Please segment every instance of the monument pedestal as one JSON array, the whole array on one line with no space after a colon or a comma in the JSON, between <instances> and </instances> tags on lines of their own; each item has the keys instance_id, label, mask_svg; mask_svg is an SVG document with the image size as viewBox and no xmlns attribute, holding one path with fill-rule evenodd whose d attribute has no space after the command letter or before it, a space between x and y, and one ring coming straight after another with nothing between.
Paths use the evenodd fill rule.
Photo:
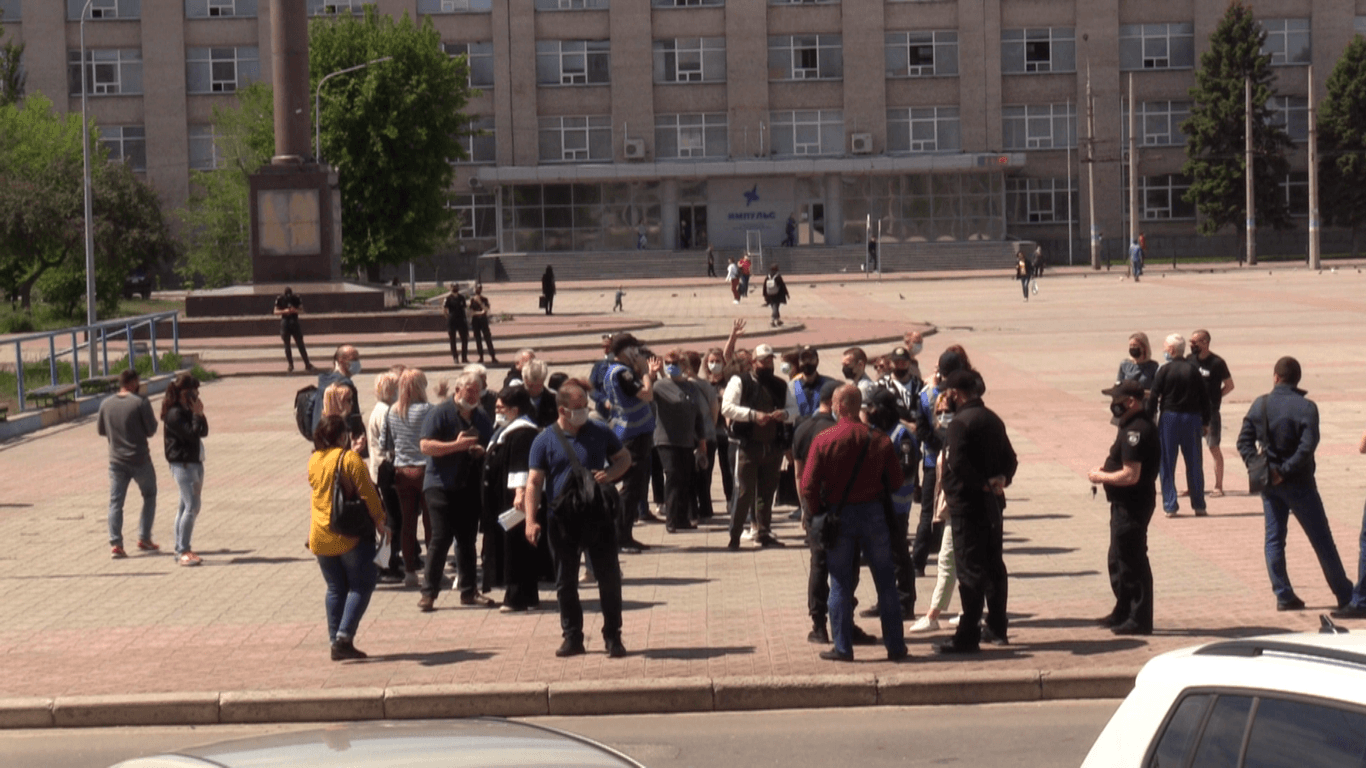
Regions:
<instances>
[{"instance_id":1,"label":"monument pedestal","mask_svg":"<svg viewBox=\"0 0 1366 768\"><path fill-rule=\"evenodd\" d=\"M265 165L249 178L249 203L251 214L251 247L253 283L283 283L341 281L340 263L342 246L340 193L336 172L324 165L299 163Z\"/></svg>"}]
</instances>

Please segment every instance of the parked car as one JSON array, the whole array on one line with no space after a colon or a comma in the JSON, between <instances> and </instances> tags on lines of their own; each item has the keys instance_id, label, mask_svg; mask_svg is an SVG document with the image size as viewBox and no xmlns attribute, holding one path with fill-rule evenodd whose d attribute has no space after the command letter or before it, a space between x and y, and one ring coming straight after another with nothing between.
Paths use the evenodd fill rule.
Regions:
<instances>
[{"instance_id":1,"label":"parked car","mask_svg":"<svg viewBox=\"0 0 1366 768\"><path fill-rule=\"evenodd\" d=\"M584 768L645 768L641 764L612 749L583 737L539 725L489 718L431 721L384 721L345 723L321 728L229 741L174 753L123 761L113 768L291 768L305 766L312 768L431 768L454 766L572 766Z\"/></svg>"},{"instance_id":2,"label":"parked car","mask_svg":"<svg viewBox=\"0 0 1366 768\"><path fill-rule=\"evenodd\" d=\"M153 278L145 267L137 267L126 276L123 294L124 299L132 299L135 294L140 295L145 300L150 299L153 286Z\"/></svg>"},{"instance_id":3,"label":"parked car","mask_svg":"<svg viewBox=\"0 0 1366 768\"><path fill-rule=\"evenodd\" d=\"M1222 641L1163 654L1148 662L1137 677L1135 687L1110 720L1083 763L1083 768L1168 767L1329 768L1366 766L1366 634L1349 634L1324 619L1325 631L1318 634L1290 634Z\"/></svg>"}]
</instances>

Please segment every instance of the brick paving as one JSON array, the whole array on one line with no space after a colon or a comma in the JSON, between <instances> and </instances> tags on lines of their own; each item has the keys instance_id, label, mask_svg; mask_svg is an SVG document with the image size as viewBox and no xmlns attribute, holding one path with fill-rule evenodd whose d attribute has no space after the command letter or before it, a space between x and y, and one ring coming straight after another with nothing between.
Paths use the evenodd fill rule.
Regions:
<instances>
[{"instance_id":1,"label":"brick paving","mask_svg":"<svg viewBox=\"0 0 1366 768\"><path fill-rule=\"evenodd\" d=\"M1012 646L961 662L931 656L927 638L911 638L912 662L895 671L1135 669L1155 653L1204 640L1263 631L1312 629L1332 599L1301 531L1291 526L1289 575L1312 610L1297 614L1276 613L1264 569L1260 502L1244 494L1245 478L1232 446L1250 399L1270 388L1272 362L1282 354L1296 354L1323 419L1318 476L1344 564L1355 573L1365 463L1354 448L1366 420L1366 365L1356 343L1366 307L1366 278L1352 268L1320 273L1281 268L1207 273L1154 271L1138 286L1105 272L1049 275L1027 305L1006 275L949 280L794 277L784 317L794 331L770 334L765 310L753 302L734 307L724 284L629 284L625 316L612 317L606 285L562 286L556 320L537 317L532 286L493 286L490 293L518 319L494 328L507 340L500 360L539 338L554 349L548 357L564 370L584 372L602 327L624 322L648 325L641 338L719 344L736 315L751 322L744 344L811 342L823 348L825 371L837 371L839 352L853 339L881 352L908 326L927 322L939 330L925 342L928 362L950 343L963 343L988 384L986 401L1004 417L1022 462L1007 509L1006 561L1011 571ZM306 444L293 429L291 393L307 379L283 376L274 339L249 340L193 340L182 346L229 376L202 389L209 419L204 504L194 537L205 566L179 569L169 553L111 561L107 555L105 446L89 417L0 445L0 586L0 697L377 686L434 683L603 680L892 672L879 648L858 649L856 666L822 663L806 639L806 552L782 510L776 532L793 547L730 553L721 524L670 536L658 525L640 526L636 535L656 548L624 559L626 660L602 655L594 590L585 590L589 655L556 660L559 629L555 610L510 615L458 606L447 592L432 615L417 612L417 592L386 585L377 590L357 640L373 660L338 665L328 661L321 576L303 544L307 525ZM1105 568L1109 508L1091 495L1084 472L1101 461L1114 434L1100 389L1110 384L1130 332L1144 329L1152 339L1206 327L1238 384L1223 408L1228 497L1209 500L1210 518L1155 519L1150 536L1157 595L1155 636L1119 639L1089 625L1111 602ZM371 374L393 359L421 363L438 375L451 369L444 339L389 335L360 341L368 369L358 381L365 411L372 405ZM177 493L157 444L159 495L156 538L169 551ZM124 536L135 538L138 494L130 492ZM324 359L337 338L309 339L315 356ZM558 324L583 323L577 335L548 336ZM859 597L873 603L871 580L864 578ZM922 612L933 581L919 581Z\"/></svg>"}]
</instances>

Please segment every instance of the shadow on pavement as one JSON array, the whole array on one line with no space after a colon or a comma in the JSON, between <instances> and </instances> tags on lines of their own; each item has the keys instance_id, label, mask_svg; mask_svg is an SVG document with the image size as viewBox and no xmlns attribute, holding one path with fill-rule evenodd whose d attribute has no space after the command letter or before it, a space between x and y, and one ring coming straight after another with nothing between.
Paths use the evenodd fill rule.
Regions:
<instances>
[{"instance_id":1,"label":"shadow on pavement","mask_svg":"<svg viewBox=\"0 0 1366 768\"><path fill-rule=\"evenodd\" d=\"M1194 628L1163 630L1156 630L1153 634L1162 636L1181 637L1227 639L1233 639L1272 634L1286 634L1295 631L1284 627L1248 626L1244 627Z\"/></svg>"},{"instance_id":2,"label":"shadow on pavement","mask_svg":"<svg viewBox=\"0 0 1366 768\"><path fill-rule=\"evenodd\" d=\"M1084 571L1064 572L1021 572L1011 571L1008 578L1015 579L1065 578L1072 577L1097 575L1101 572L1094 570L1088 570Z\"/></svg>"},{"instance_id":3,"label":"shadow on pavement","mask_svg":"<svg viewBox=\"0 0 1366 768\"><path fill-rule=\"evenodd\" d=\"M1011 620L1011 626L1037 628L1093 628L1097 627L1096 619L1072 618L1051 618L1049 619L1039 619Z\"/></svg>"},{"instance_id":4,"label":"shadow on pavement","mask_svg":"<svg viewBox=\"0 0 1366 768\"><path fill-rule=\"evenodd\" d=\"M652 659L710 659L730 655L754 654L755 646L734 646L732 647L683 648L655 648L646 650L634 655L638 655Z\"/></svg>"},{"instance_id":5,"label":"shadow on pavement","mask_svg":"<svg viewBox=\"0 0 1366 768\"><path fill-rule=\"evenodd\" d=\"M1074 516L1070 514L1052 513L1041 513L1037 514L1031 514L1017 515L1011 514L1006 516L1006 520L1043 520L1066 519L1070 519Z\"/></svg>"},{"instance_id":6,"label":"shadow on pavement","mask_svg":"<svg viewBox=\"0 0 1366 768\"><path fill-rule=\"evenodd\" d=\"M234 557L227 561L228 564L277 564L295 562L306 562L314 558L295 557L289 556L277 557L255 556L253 557Z\"/></svg>"},{"instance_id":7,"label":"shadow on pavement","mask_svg":"<svg viewBox=\"0 0 1366 768\"><path fill-rule=\"evenodd\" d=\"M623 578L622 586L680 586L710 583L714 579L704 578L676 577L649 577L645 578Z\"/></svg>"},{"instance_id":8,"label":"shadow on pavement","mask_svg":"<svg viewBox=\"0 0 1366 768\"><path fill-rule=\"evenodd\" d=\"M1022 555L1060 555L1078 551L1077 547L1016 547L1003 549L1005 554Z\"/></svg>"},{"instance_id":9,"label":"shadow on pavement","mask_svg":"<svg viewBox=\"0 0 1366 768\"><path fill-rule=\"evenodd\" d=\"M452 650L433 653L410 653L375 655L370 655L368 662L397 661L415 661L421 666L439 666L456 663L486 660L493 657L494 653L487 651L461 650Z\"/></svg>"},{"instance_id":10,"label":"shadow on pavement","mask_svg":"<svg viewBox=\"0 0 1366 768\"><path fill-rule=\"evenodd\" d=\"M0 581L11 580L36 580L82 578L96 578L152 576L163 576L168 574L164 572L118 572L114 573L97 573L30 575L0 576Z\"/></svg>"},{"instance_id":11,"label":"shadow on pavement","mask_svg":"<svg viewBox=\"0 0 1366 768\"><path fill-rule=\"evenodd\" d=\"M1148 642L1139 638L1113 638L1100 640L1070 640L1022 644L1018 647L1032 651L1043 652L1068 652L1075 656L1088 656L1132 650L1146 646Z\"/></svg>"},{"instance_id":12,"label":"shadow on pavement","mask_svg":"<svg viewBox=\"0 0 1366 768\"><path fill-rule=\"evenodd\" d=\"M585 613L601 611L595 585L580 585L581 605ZM653 602L629 600L623 600L622 611L635 611L648 609L665 604L661 602ZM553 606L550 610L558 612L558 604L554 601L547 601L543 599L541 603L542 607ZM588 597L591 590L592 598Z\"/></svg>"}]
</instances>

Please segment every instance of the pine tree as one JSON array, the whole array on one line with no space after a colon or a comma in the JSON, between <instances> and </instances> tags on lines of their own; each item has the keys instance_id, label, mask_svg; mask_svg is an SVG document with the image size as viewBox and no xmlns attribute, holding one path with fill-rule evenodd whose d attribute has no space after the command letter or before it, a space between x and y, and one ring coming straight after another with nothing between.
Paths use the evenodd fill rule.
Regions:
<instances>
[{"instance_id":1,"label":"pine tree","mask_svg":"<svg viewBox=\"0 0 1366 768\"><path fill-rule=\"evenodd\" d=\"M1184 199L1196 206L1200 216L1198 232L1210 236L1226 226L1237 227L1241 237L1246 216L1245 181L1245 81L1251 79L1256 222L1284 230L1291 226L1287 203L1279 186L1289 171L1285 154L1293 145L1285 131L1273 123L1267 101L1273 93L1271 55L1262 52L1266 34L1247 6L1233 0L1210 39L1210 48L1202 56L1196 74L1196 86L1189 91L1193 102L1190 118L1180 127L1187 136L1187 160L1182 171L1192 180Z\"/></svg>"},{"instance_id":2,"label":"pine tree","mask_svg":"<svg viewBox=\"0 0 1366 768\"><path fill-rule=\"evenodd\" d=\"M1366 40L1357 35L1348 46L1334 68L1327 82L1327 97L1318 109L1319 175L1320 201L1323 223L1353 228L1352 256L1358 255L1358 231L1366 221Z\"/></svg>"}]
</instances>

